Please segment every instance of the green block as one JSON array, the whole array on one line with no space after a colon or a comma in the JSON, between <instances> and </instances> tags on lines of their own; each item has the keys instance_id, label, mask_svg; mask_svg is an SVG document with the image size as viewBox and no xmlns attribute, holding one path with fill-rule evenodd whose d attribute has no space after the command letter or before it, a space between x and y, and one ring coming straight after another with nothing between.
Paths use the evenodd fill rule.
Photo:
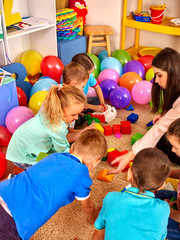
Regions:
<instances>
[{"instance_id":1,"label":"green block","mask_svg":"<svg viewBox=\"0 0 180 240\"><path fill-rule=\"evenodd\" d=\"M177 204L175 203L171 208L175 210L177 210ZM170 200L170 202L175 201L176 201L176 198L174 197L173 196Z\"/></svg>"},{"instance_id":2,"label":"green block","mask_svg":"<svg viewBox=\"0 0 180 240\"><path fill-rule=\"evenodd\" d=\"M38 162L49 155L49 154L42 152L40 152L36 160Z\"/></svg>"},{"instance_id":3,"label":"green block","mask_svg":"<svg viewBox=\"0 0 180 240\"><path fill-rule=\"evenodd\" d=\"M132 145L138 140L143 137L143 135L139 133L137 133L133 135L131 139L131 145Z\"/></svg>"}]
</instances>

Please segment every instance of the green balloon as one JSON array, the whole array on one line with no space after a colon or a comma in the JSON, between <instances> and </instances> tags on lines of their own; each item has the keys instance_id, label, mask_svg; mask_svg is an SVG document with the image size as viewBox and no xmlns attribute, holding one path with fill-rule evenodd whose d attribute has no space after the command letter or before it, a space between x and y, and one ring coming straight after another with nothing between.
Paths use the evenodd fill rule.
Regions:
<instances>
[{"instance_id":1,"label":"green balloon","mask_svg":"<svg viewBox=\"0 0 180 240\"><path fill-rule=\"evenodd\" d=\"M113 51L112 57L117 58L115 59L119 60L123 67L124 67L124 66L127 62L131 60L131 56L130 55L127 51L122 49L120 49L116 50L114 53Z\"/></svg>"},{"instance_id":2,"label":"green balloon","mask_svg":"<svg viewBox=\"0 0 180 240\"><path fill-rule=\"evenodd\" d=\"M151 81L154 77L154 72L153 68L152 68L148 69L148 70L145 75L145 79L148 81Z\"/></svg>"},{"instance_id":3,"label":"green balloon","mask_svg":"<svg viewBox=\"0 0 180 240\"><path fill-rule=\"evenodd\" d=\"M99 74L97 70L98 69L94 69L92 73L92 75L93 75L95 79L97 79Z\"/></svg>"},{"instance_id":4,"label":"green balloon","mask_svg":"<svg viewBox=\"0 0 180 240\"><path fill-rule=\"evenodd\" d=\"M100 61L97 56L91 53L86 53L91 59L92 60L94 64L94 67L97 71L99 75L100 72Z\"/></svg>"}]
</instances>

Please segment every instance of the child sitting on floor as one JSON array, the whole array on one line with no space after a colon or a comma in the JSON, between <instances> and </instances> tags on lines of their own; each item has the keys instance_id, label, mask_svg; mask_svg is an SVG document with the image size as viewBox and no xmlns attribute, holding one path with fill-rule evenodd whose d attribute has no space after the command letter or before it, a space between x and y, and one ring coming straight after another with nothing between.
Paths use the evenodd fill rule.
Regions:
<instances>
[{"instance_id":1,"label":"child sitting on floor","mask_svg":"<svg viewBox=\"0 0 180 240\"><path fill-rule=\"evenodd\" d=\"M72 202L76 199L80 201L87 217L88 222L92 224L97 217L98 211L89 196L91 189L92 181L89 175L89 170L91 170L100 162L102 157L106 155L107 151L107 143L105 137L99 130L93 129L88 129L82 133L76 142L71 145L70 153L53 153L36 164L26 171L23 172L11 179L6 180L0 183L0 240L9 239L18 240L22 239L27 240L62 207Z\"/></svg>"},{"instance_id":2,"label":"child sitting on floor","mask_svg":"<svg viewBox=\"0 0 180 240\"><path fill-rule=\"evenodd\" d=\"M137 240L143 240L148 239L161 240L166 238L168 219L170 211L168 203L156 198L153 192L163 187L166 179L168 177L170 170L170 162L165 154L159 150L151 148L141 150L135 157L132 166L128 171L128 179L131 183L131 187L122 192L111 192L107 194L103 201L103 206L95 223L95 229L92 240L121 240L119 239L128 240L134 239Z\"/></svg>"}]
</instances>

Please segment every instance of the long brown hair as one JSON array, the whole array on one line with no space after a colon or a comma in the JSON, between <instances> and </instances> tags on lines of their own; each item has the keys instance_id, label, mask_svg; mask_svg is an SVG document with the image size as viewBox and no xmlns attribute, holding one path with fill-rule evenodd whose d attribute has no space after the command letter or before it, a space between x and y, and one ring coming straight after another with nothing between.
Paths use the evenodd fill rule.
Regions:
<instances>
[{"instance_id":1,"label":"long brown hair","mask_svg":"<svg viewBox=\"0 0 180 240\"><path fill-rule=\"evenodd\" d=\"M60 88L58 87L60 86L53 86L49 91L45 99L43 106L42 112L43 116L45 119L47 124L49 128L55 129L61 122L62 121L66 121L64 114L64 109L70 107L72 103L85 103L86 99L85 95L78 89L76 87L69 85L67 85Z\"/></svg>"},{"instance_id":2,"label":"long brown hair","mask_svg":"<svg viewBox=\"0 0 180 240\"><path fill-rule=\"evenodd\" d=\"M152 66L153 66L167 72L168 77L167 78L167 82L166 89L162 89L156 82L155 84L155 79L156 75L154 78L152 90L152 111L153 113L157 112L161 107L162 111L162 115L166 113L167 111L171 109L173 104L180 95L180 54L175 50L171 48L165 48L157 54L154 58L152 62Z\"/></svg>"}]
</instances>

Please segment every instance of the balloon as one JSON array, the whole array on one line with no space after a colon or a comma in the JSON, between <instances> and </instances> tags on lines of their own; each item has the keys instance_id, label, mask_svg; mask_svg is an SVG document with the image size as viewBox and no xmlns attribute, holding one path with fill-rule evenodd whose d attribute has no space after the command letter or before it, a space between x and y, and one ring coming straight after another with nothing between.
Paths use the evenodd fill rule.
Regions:
<instances>
[{"instance_id":1,"label":"balloon","mask_svg":"<svg viewBox=\"0 0 180 240\"><path fill-rule=\"evenodd\" d=\"M131 100L131 95L128 89L127 89L123 87L118 87L114 89L113 89L110 94L109 98L112 105L117 108L123 108L129 105L129 104Z\"/></svg>"},{"instance_id":2,"label":"balloon","mask_svg":"<svg viewBox=\"0 0 180 240\"><path fill-rule=\"evenodd\" d=\"M110 79L115 81L117 84L119 80L119 75L117 71L111 68L106 68L108 69L105 69L102 71L100 73L97 80L99 84L104 80L106 79Z\"/></svg>"},{"instance_id":3,"label":"balloon","mask_svg":"<svg viewBox=\"0 0 180 240\"><path fill-rule=\"evenodd\" d=\"M29 103L29 107L34 113L35 115L38 112L45 99L47 95L48 91L39 91L35 93L34 93L30 99Z\"/></svg>"},{"instance_id":4,"label":"balloon","mask_svg":"<svg viewBox=\"0 0 180 240\"><path fill-rule=\"evenodd\" d=\"M42 57L37 51L33 50L29 50L27 51L22 54L20 62L24 65L28 74L33 75L38 74L36 73L40 72L40 66L42 59Z\"/></svg>"},{"instance_id":5,"label":"balloon","mask_svg":"<svg viewBox=\"0 0 180 240\"><path fill-rule=\"evenodd\" d=\"M137 103L140 104L145 104L150 103L151 99L151 95L152 83L151 83L147 81L143 81L136 83L133 87L131 92L133 100Z\"/></svg>"},{"instance_id":6,"label":"balloon","mask_svg":"<svg viewBox=\"0 0 180 240\"><path fill-rule=\"evenodd\" d=\"M94 69L92 73L93 76L96 80L98 78L99 72L98 73L97 69Z\"/></svg>"},{"instance_id":7,"label":"balloon","mask_svg":"<svg viewBox=\"0 0 180 240\"><path fill-rule=\"evenodd\" d=\"M100 84L101 90L102 88L103 95L105 99L109 99L109 97L111 90L116 89L114 88L118 87L118 85L114 80L108 79L107 80L103 80Z\"/></svg>"},{"instance_id":8,"label":"balloon","mask_svg":"<svg viewBox=\"0 0 180 240\"><path fill-rule=\"evenodd\" d=\"M7 169L7 161L5 157L5 155L0 149L0 178L3 177Z\"/></svg>"},{"instance_id":9,"label":"balloon","mask_svg":"<svg viewBox=\"0 0 180 240\"><path fill-rule=\"evenodd\" d=\"M116 58L112 57L108 57L104 59L101 63L101 71L103 71L105 69L111 68L117 71L120 77L123 73L123 69L122 65Z\"/></svg>"},{"instance_id":10,"label":"balloon","mask_svg":"<svg viewBox=\"0 0 180 240\"><path fill-rule=\"evenodd\" d=\"M113 51L112 57L117 58L115 59L119 60L123 67L124 67L124 66L127 62L131 60L131 57L127 51L122 49L120 49L116 50L114 53Z\"/></svg>"},{"instance_id":11,"label":"balloon","mask_svg":"<svg viewBox=\"0 0 180 240\"><path fill-rule=\"evenodd\" d=\"M86 96L89 97L96 97L97 96L96 93L95 89L93 87L89 87L88 92Z\"/></svg>"},{"instance_id":12,"label":"balloon","mask_svg":"<svg viewBox=\"0 0 180 240\"><path fill-rule=\"evenodd\" d=\"M23 106L18 106L9 111L6 117L6 121L5 119L7 129L13 134L18 127L31 118L34 117L34 112L33 114L32 110L27 107Z\"/></svg>"},{"instance_id":13,"label":"balloon","mask_svg":"<svg viewBox=\"0 0 180 240\"><path fill-rule=\"evenodd\" d=\"M152 67L151 63L152 65L152 61L154 57L155 56L149 55L145 55L141 57L137 60L142 63L145 69L145 72L148 72L146 71Z\"/></svg>"},{"instance_id":14,"label":"balloon","mask_svg":"<svg viewBox=\"0 0 180 240\"><path fill-rule=\"evenodd\" d=\"M134 72L138 73L141 77L143 80L145 77L145 69L143 65L143 64L136 60L132 60L128 62L127 62L124 67L124 73L129 72Z\"/></svg>"},{"instance_id":15,"label":"balloon","mask_svg":"<svg viewBox=\"0 0 180 240\"><path fill-rule=\"evenodd\" d=\"M101 63L102 61L102 60L108 57L108 53L107 50L104 50L100 52L98 56L98 57L100 61Z\"/></svg>"},{"instance_id":16,"label":"balloon","mask_svg":"<svg viewBox=\"0 0 180 240\"><path fill-rule=\"evenodd\" d=\"M54 80L48 77L43 77L41 78L35 83L31 89L30 94L30 99L31 97L34 93L35 93L39 91L43 91L41 90L47 91L53 86L58 85L58 83Z\"/></svg>"},{"instance_id":17,"label":"balloon","mask_svg":"<svg viewBox=\"0 0 180 240\"><path fill-rule=\"evenodd\" d=\"M142 81L142 79L139 74L138 74L135 72L126 72L128 73L124 73L120 78L119 81L119 85L126 88L130 91L131 91L133 86L138 82Z\"/></svg>"},{"instance_id":18,"label":"balloon","mask_svg":"<svg viewBox=\"0 0 180 240\"><path fill-rule=\"evenodd\" d=\"M145 79L150 82L154 77L154 72L153 68L151 68L146 72L145 77Z\"/></svg>"},{"instance_id":19,"label":"balloon","mask_svg":"<svg viewBox=\"0 0 180 240\"><path fill-rule=\"evenodd\" d=\"M18 100L19 102L19 106L26 106L27 104L27 98L25 93L20 87L16 87L17 91Z\"/></svg>"},{"instance_id":20,"label":"balloon","mask_svg":"<svg viewBox=\"0 0 180 240\"><path fill-rule=\"evenodd\" d=\"M44 57L41 62L41 71L44 76L47 76L53 79L58 83L60 83L60 81L64 67L64 66L62 62L57 56L49 55L45 57Z\"/></svg>"},{"instance_id":21,"label":"balloon","mask_svg":"<svg viewBox=\"0 0 180 240\"><path fill-rule=\"evenodd\" d=\"M5 147L7 147L11 138L11 134L6 127L2 126L0 126L0 146Z\"/></svg>"},{"instance_id":22,"label":"balloon","mask_svg":"<svg viewBox=\"0 0 180 240\"><path fill-rule=\"evenodd\" d=\"M94 65L94 71L91 73L98 72L96 74L97 76L100 72L100 62L97 56L91 53L86 53L91 59L93 61Z\"/></svg>"}]
</instances>

